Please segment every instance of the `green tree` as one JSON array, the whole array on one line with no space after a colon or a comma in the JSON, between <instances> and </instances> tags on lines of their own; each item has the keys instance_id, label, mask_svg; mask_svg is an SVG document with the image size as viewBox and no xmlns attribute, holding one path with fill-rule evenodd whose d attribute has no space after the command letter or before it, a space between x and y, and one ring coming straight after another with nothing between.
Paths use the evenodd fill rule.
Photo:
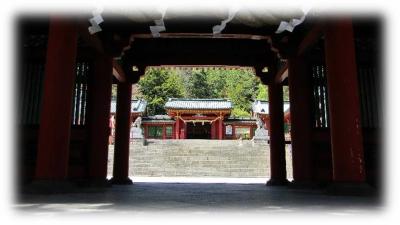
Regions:
<instances>
[{"instance_id":1,"label":"green tree","mask_svg":"<svg viewBox=\"0 0 400 225\"><path fill-rule=\"evenodd\" d=\"M236 107L235 106L232 110L231 114L235 116L236 117L246 117L250 116L250 113L247 111L243 109Z\"/></svg>"},{"instance_id":2,"label":"green tree","mask_svg":"<svg viewBox=\"0 0 400 225\"><path fill-rule=\"evenodd\" d=\"M289 87L287 86L283 86L283 100L285 101L289 101Z\"/></svg>"},{"instance_id":3,"label":"green tree","mask_svg":"<svg viewBox=\"0 0 400 225\"><path fill-rule=\"evenodd\" d=\"M260 83L258 87L258 91L259 89L257 96L256 100L257 99L258 100L264 100L268 101L268 87L265 85L261 83Z\"/></svg>"},{"instance_id":4,"label":"green tree","mask_svg":"<svg viewBox=\"0 0 400 225\"><path fill-rule=\"evenodd\" d=\"M195 70L193 74L189 77L188 85L186 90L189 97L194 98L210 98L215 97L213 94L213 90L211 89L207 80L208 75L207 70L203 69L199 71Z\"/></svg>"},{"instance_id":5,"label":"green tree","mask_svg":"<svg viewBox=\"0 0 400 225\"><path fill-rule=\"evenodd\" d=\"M200 98L226 98L231 100L234 106L232 111L232 115L237 116L250 116L252 102L256 99L266 100L268 96L266 86L261 84L252 71L245 69L235 69L233 70L204 68L192 70L193 69L162 69L159 68L147 70L145 75L139 82L139 94L145 98L148 102L148 114L157 114L164 113L164 105L169 97Z\"/></svg>"},{"instance_id":6,"label":"green tree","mask_svg":"<svg viewBox=\"0 0 400 225\"><path fill-rule=\"evenodd\" d=\"M233 101L234 107L233 114L236 116L250 116L251 106L252 102L256 99L258 92L259 80L255 78L254 74L246 70L231 70L227 76L226 85L227 97ZM243 111L247 113L244 115ZM238 114L234 113L238 112Z\"/></svg>"},{"instance_id":7,"label":"green tree","mask_svg":"<svg viewBox=\"0 0 400 225\"><path fill-rule=\"evenodd\" d=\"M184 91L183 82L180 76L175 72L177 71L156 68L158 69L150 68L152 69L147 70L144 76L140 79L139 83L138 88L141 94L148 103L147 110L150 115L160 114L164 114L165 112L164 106L168 99L169 98L177 98L184 97Z\"/></svg>"},{"instance_id":8,"label":"green tree","mask_svg":"<svg viewBox=\"0 0 400 225\"><path fill-rule=\"evenodd\" d=\"M213 98L227 98L226 87L226 78L229 73L225 73L225 70L215 69L208 69L207 72L207 80L208 86L212 94L211 94Z\"/></svg>"},{"instance_id":9,"label":"green tree","mask_svg":"<svg viewBox=\"0 0 400 225\"><path fill-rule=\"evenodd\" d=\"M112 84L112 98L116 98L117 96L117 84Z\"/></svg>"}]
</instances>

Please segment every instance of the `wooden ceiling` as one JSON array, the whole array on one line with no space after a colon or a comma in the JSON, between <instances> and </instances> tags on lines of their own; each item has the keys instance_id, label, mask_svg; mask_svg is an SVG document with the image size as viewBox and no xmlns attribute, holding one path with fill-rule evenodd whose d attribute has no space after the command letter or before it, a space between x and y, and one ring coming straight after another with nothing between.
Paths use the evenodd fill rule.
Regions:
<instances>
[{"instance_id":1,"label":"wooden ceiling","mask_svg":"<svg viewBox=\"0 0 400 225\"><path fill-rule=\"evenodd\" d=\"M275 33L281 21L289 21L294 18L299 18L304 15L300 8L291 8L279 11L266 8L249 8L243 7L235 11L226 7L214 8L201 7L188 9L181 7L166 8L164 12L157 7L128 10L105 10L102 14L104 21L101 25L102 31L97 34L105 46L105 50L117 58L126 75L128 81L136 82L144 72L146 66L175 65L215 65L238 66L250 66L255 68L257 72L267 65L270 69L269 74L275 73L274 67L277 63L278 54L271 45L273 39L282 39L288 32L281 34ZM155 25L155 20L162 19L166 30L160 33L161 37L154 37L149 28ZM220 34L213 35L213 26L220 25L223 20L227 20L231 14L232 17ZM139 67L139 71L132 71L133 66Z\"/></svg>"},{"instance_id":2,"label":"wooden ceiling","mask_svg":"<svg viewBox=\"0 0 400 225\"><path fill-rule=\"evenodd\" d=\"M288 36L301 32L307 27L307 20L292 33L286 31L280 35L275 33L281 21L286 21L303 16L301 8L291 8L279 11L260 7L251 9L243 7L234 12L227 7L215 8L200 7L188 9L181 7L167 7L164 12L155 6L146 8L124 10L122 9L104 10L101 14L104 20L100 25L102 30L92 36L86 31L90 24L88 20L93 15L87 14L70 18L79 21L80 27L80 38L96 49L111 55L116 59L115 61L123 71L128 82L136 82L148 66L177 65L207 65L230 66L245 66L255 68L256 74L260 74L263 67L269 67L268 76L263 72L264 83L272 79L273 73L276 73L278 61L281 56L278 47L288 41ZM163 20L165 28L160 37L154 37L149 28L155 25L155 20ZM230 20L220 34L213 35L213 27L232 16ZM24 20L28 26L32 25L32 21L28 18ZM132 71L133 66L137 67L139 71ZM44 20L48 22L48 15L46 15ZM45 21L40 24L47 24Z\"/></svg>"}]
</instances>

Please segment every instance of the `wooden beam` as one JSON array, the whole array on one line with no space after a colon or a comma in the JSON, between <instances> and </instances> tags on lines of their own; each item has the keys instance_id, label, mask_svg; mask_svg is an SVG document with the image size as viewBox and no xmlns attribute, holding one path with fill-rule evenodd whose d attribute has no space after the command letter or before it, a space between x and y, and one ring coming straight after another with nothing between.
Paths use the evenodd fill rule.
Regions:
<instances>
[{"instance_id":1,"label":"wooden beam","mask_svg":"<svg viewBox=\"0 0 400 225\"><path fill-rule=\"evenodd\" d=\"M298 48L297 55L302 55L304 52L315 44L323 34L323 26L320 24L316 24L318 25L314 25L314 26L305 36L301 42Z\"/></svg>"},{"instance_id":2,"label":"wooden beam","mask_svg":"<svg viewBox=\"0 0 400 225\"><path fill-rule=\"evenodd\" d=\"M101 41L98 37L97 35L91 35L88 31L89 24L86 22L79 22L78 27L78 32L80 36L89 46L93 47L96 51L100 53L104 53L104 50L103 45Z\"/></svg>"},{"instance_id":3,"label":"wooden beam","mask_svg":"<svg viewBox=\"0 0 400 225\"><path fill-rule=\"evenodd\" d=\"M126 76L120 64L114 59L113 60L113 74L117 80L121 82L125 82L126 80Z\"/></svg>"},{"instance_id":4,"label":"wooden beam","mask_svg":"<svg viewBox=\"0 0 400 225\"><path fill-rule=\"evenodd\" d=\"M282 83L288 76L288 65L286 62L285 64L278 72L275 76L275 80L274 78L275 83Z\"/></svg>"},{"instance_id":5,"label":"wooden beam","mask_svg":"<svg viewBox=\"0 0 400 225\"><path fill-rule=\"evenodd\" d=\"M214 35L210 33L160 33L160 37L158 38L197 38L195 39L202 38L223 39L242 39L261 40L270 40L270 36L268 35L262 35L242 34L224 34ZM134 39L135 38L155 38L151 35L153 34L146 33L142 33L144 34L133 34Z\"/></svg>"},{"instance_id":6,"label":"wooden beam","mask_svg":"<svg viewBox=\"0 0 400 225\"><path fill-rule=\"evenodd\" d=\"M181 116L182 119L187 120L213 120L217 117L213 116L206 116L202 117L190 116Z\"/></svg>"},{"instance_id":7,"label":"wooden beam","mask_svg":"<svg viewBox=\"0 0 400 225\"><path fill-rule=\"evenodd\" d=\"M169 115L173 115L175 113L182 114L186 113L191 114L204 113L202 114L213 113L218 113L217 116L222 112L228 114L230 114L231 110L229 109L219 109L221 110L215 109L166 109L166 110Z\"/></svg>"},{"instance_id":8,"label":"wooden beam","mask_svg":"<svg viewBox=\"0 0 400 225\"><path fill-rule=\"evenodd\" d=\"M21 48L21 55L22 59L27 60L45 60L46 58L46 52L47 52L46 48L40 47L29 47L25 48ZM78 61L83 60L93 60L95 55L94 53L95 53L93 49L88 47L79 48L78 46L77 51L77 55L76 60Z\"/></svg>"},{"instance_id":9,"label":"wooden beam","mask_svg":"<svg viewBox=\"0 0 400 225\"><path fill-rule=\"evenodd\" d=\"M265 64L265 59L270 59L274 54L269 50L267 41L241 40L229 39L225 40L217 39L213 40L209 39L189 39L159 38L157 39L136 39L130 50L126 51L123 57L124 61L127 65L146 65L150 66L171 65L215 65L238 66L248 66L261 65Z\"/></svg>"}]
</instances>

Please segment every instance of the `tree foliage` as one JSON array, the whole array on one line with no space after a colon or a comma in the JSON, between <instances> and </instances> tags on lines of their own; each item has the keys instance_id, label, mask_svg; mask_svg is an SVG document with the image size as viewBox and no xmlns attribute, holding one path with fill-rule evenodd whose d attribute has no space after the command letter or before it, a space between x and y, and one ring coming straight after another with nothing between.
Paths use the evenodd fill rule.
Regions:
<instances>
[{"instance_id":1,"label":"tree foliage","mask_svg":"<svg viewBox=\"0 0 400 225\"><path fill-rule=\"evenodd\" d=\"M266 85L261 84L259 80L251 70L243 69L232 69L234 70L204 68L200 69L177 69L153 68L146 71L146 74L141 79L138 84L138 96L141 96L148 101L148 112L150 115L155 114L165 114L164 105L169 98L221 98L230 99L234 106L232 113L235 116L250 116L252 102L256 99L261 100L268 100L268 90ZM288 100L288 89L284 89L284 100Z\"/></svg>"},{"instance_id":2,"label":"tree foliage","mask_svg":"<svg viewBox=\"0 0 400 225\"><path fill-rule=\"evenodd\" d=\"M227 70L228 74L226 74L226 91L227 97L233 102L235 110L236 109L247 112L248 117L250 115L251 107L252 102L256 99L258 91L259 80L251 72L244 70Z\"/></svg>"},{"instance_id":3,"label":"tree foliage","mask_svg":"<svg viewBox=\"0 0 400 225\"><path fill-rule=\"evenodd\" d=\"M289 87L287 86L283 86L283 100L285 101L289 101Z\"/></svg>"},{"instance_id":4,"label":"tree foliage","mask_svg":"<svg viewBox=\"0 0 400 225\"><path fill-rule=\"evenodd\" d=\"M257 96L257 100L262 100L267 101L268 99L268 87L265 85L261 83L260 82L258 89L259 90Z\"/></svg>"},{"instance_id":5,"label":"tree foliage","mask_svg":"<svg viewBox=\"0 0 400 225\"><path fill-rule=\"evenodd\" d=\"M168 98L177 98L184 97L184 91L183 82L180 76L176 72L172 70L160 69L152 69L147 70L144 77L141 78L138 84L138 88L144 98L148 103L147 108L149 115L161 114L165 114L164 105L167 102Z\"/></svg>"},{"instance_id":6,"label":"tree foliage","mask_svg":"<svg viewBox=\"0 0 400 225\"><path fill-rule=\"evenodd\" d=\"M203 99L208 98L212 98L214 97L213 93L214 94L212 89L210 89L210 85L207 79L208 77L208 73L203 69L201 70L197 70L192 73L188 80L188 84L186 86L186 92L188 97L193 98L201 98Z\"/></svg>"}]
</instances>

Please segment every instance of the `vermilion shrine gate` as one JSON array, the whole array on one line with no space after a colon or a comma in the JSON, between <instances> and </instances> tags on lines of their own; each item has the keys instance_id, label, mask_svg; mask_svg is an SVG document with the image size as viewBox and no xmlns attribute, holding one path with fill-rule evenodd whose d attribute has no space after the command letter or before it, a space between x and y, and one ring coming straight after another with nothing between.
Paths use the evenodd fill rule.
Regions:
<instances>
[{"instance_id":1,"label":"vermilion shrine gate","mask_svg":"<svg viewBox=\"0 0 400 225\"><path fill-rule=\"evenodd\" d=\"M165 105L168 115L165 119L161 119L160 116L150 117L151 118L144 117L143 120L144 133L146 138L160 138L164 139L168 138L179 139L236 139L240 138L251 139L254 135L254 131L256 127L255 120L250 118L238 118L230 117L231 111L233 107L231 101L223 99L169 99ZM157 135L157 133L162 133L162 135Z\"/></svg>"}]
</instances>

